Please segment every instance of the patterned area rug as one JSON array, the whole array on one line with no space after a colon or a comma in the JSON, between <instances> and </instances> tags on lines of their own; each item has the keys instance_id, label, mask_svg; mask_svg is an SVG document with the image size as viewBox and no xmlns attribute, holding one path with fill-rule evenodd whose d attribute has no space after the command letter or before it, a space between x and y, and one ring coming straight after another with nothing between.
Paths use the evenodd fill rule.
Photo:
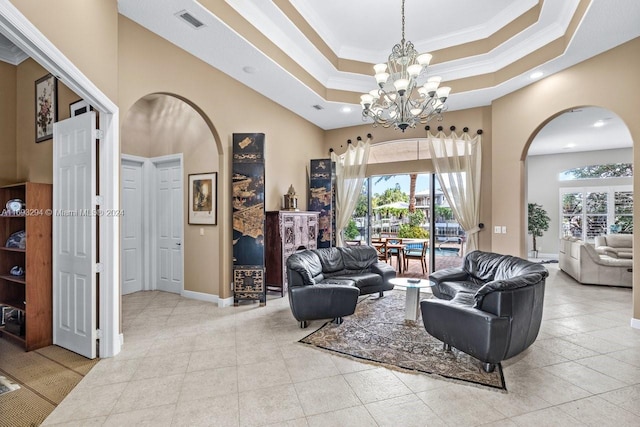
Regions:
<instances>
[{"instance_id":1,"label":"patterned area rug","mask_svg":"<svg viewBox=\"0 0 640 427\"><path fill-rule=\"evenodd\" d=\"M420 316L416 322L404 320L405 292L401 290L386 292L384 297L368 296L359 302L354 315L346 317L342 325L336 325L330 322L325 323L321 328L299 341L311 345L343 355L376 363L386 367L437 375L444 378L463 381L497 389L506 390L502 368L499 364L493 373L484 372L480 361L457 350L444 351L442 342L430 336L425 330ZM422 298L429 295L422 293Z\"/></svg>"}]
</instances>

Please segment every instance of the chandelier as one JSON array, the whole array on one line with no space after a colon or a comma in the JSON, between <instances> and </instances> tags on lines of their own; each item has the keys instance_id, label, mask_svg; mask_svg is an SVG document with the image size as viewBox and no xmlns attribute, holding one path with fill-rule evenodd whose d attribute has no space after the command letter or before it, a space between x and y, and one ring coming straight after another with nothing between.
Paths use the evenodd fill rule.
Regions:
<instances>
[{"instance_id":1,"label":"chandelier","mask_svg":"<svg viewBox=\"0 0 640 427\"><path fill-rule=\"evenodd\" d=\"M373 118L374 126L381 125L386 128L392 125L403 132L409 127L414 128L417 123L425 123L437 116L441 121L441 113L447 109L446 103L451 87L439 87L441 77L435 76L426 78L426 70L433 56L428 53L418 54L412 42L405 40L405 14L404 10L405 0L402 0L402 40L394 46L386 64L382 63L374 66L376 80L378 88L362 95L361 99L363 122Z\"/></svg>"}]
</instances>

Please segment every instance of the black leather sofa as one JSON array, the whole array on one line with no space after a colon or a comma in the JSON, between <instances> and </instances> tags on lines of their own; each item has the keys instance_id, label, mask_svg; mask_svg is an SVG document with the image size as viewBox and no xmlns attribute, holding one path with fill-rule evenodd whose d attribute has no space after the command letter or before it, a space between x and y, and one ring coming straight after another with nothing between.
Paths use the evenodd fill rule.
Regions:
<instances>
[{"instance_id":1,"label":"black leather sofa","mask_svg":"<svg viewBox=\"0 0 640 427\"><path fill-rule=\"evenodd\" d=\"M428 333L445 343L445 350L453 347L482 361L484 370L491 373L497 363L515 356L529 347L536 340L542 318L545 283L548 272L542 265L512 256L480 251L472 251L465 256L462 267L436 271L428 277L434 284L432 290L435 298L421 301L421 309L424 326Z\"/></svg>"},{"instance_id":2,"label":"black leather sofa","mask_svg":"<svg viewBox=\"0 0 640 427\"><path fill-rule=\"evenodd\" d=\"M396 272L390 265L378 261L376 249L369 246L352 246L340 248L326 248L300 251L290 256L287 261L288 291L291 311L304 329L310 320L325 319L333 319L337 323L341 323L343 317L354 313L358 296L378 292L382 296L384 291L394 289L388 280L396 276Z\"/></svg>"}]
</instances>

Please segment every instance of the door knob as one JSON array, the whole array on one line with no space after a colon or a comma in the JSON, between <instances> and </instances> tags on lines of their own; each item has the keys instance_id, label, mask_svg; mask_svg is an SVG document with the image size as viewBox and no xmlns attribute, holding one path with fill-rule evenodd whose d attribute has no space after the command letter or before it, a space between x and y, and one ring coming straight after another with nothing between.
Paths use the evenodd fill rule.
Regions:
<instances>
[{"instance_id":1,"label":"door knob","mask_svg":"<svg viewBox=\"0 0 640 427\"><path fill-rule=\"evenodd\" d=\"M177 243L176 244L176 245L181 246L181 243L179 242Z\"/></svg>"}]
</instances>

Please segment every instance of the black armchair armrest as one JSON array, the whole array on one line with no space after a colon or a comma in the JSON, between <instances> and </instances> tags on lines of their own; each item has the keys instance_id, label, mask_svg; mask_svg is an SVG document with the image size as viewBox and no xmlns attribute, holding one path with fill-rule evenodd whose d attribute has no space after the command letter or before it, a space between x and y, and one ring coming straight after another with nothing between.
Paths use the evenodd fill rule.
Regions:
<instances>
[{"instance_id":1,"label":"black armchair armrest","mask_svg":"<svg viewBox=\"0 0 640 427\"><path fill-rule=\"evenodd\" d=\"M496 364L503 360L507 351L510 337L510 323L509 318L497 316L472 307L466 304L458 304L455 299L450 301L431 299L421 301L421 309L424 326L427 332L436 338L486 363Z\"/></svg>"},{"instance_id":2,"label":"black armchair armrest","mask_svg":"<svg viewBox=\"0 0 640 427\"><path fill-rule=\"evenodd\" d=\"M437 284L446 281L463 281L469 279L469 274L461 268L450 268L439 270L434 272L429 275L429 280Z\"/></svg>"},{"instance_id":3,"label":"black armchair armrest","mask_svg":"<svg viewBox=\"0 0 640 427\"><path fill-rule=\"evenodd\" d=\"M371 266L371 272L381 275L384 281L386 282L390 279L396 277L396 270L390 265L384 262L378 262Z\"/></svg>"}]
</instances>

